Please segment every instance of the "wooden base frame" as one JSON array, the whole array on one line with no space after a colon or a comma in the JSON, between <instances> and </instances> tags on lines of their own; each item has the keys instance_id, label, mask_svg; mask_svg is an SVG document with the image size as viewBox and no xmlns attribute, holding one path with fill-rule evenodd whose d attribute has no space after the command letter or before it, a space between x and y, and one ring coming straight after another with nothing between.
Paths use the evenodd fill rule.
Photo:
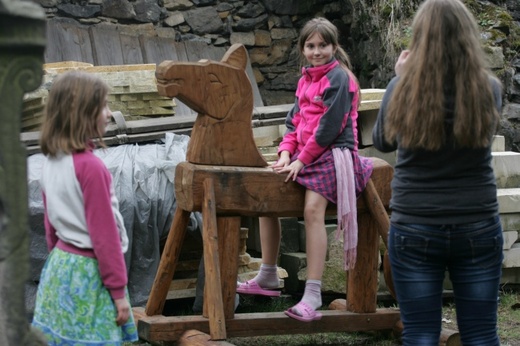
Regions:
<instances>
[{"instance_id":1,"label":"wooden base frame","mask_svg":"<svg viewBox=\"0 0 520 346\"><path fill-rule=\"evenodd\" d=\"M329 332L343 332L377 330L395 330L400 315L398 309L377 309L377 288L380 235L386 245L389 222L386 210L390 197L390 182L394 169L383 160L374 158L374 172L362 198L357 199L359 229L357 266L348 274L347 293L344 309L324 311L322 320L304 323L289 318L281 312L234 314L234 305L238 267L240 216L302 216L304 188L293 182L284 183L284 176L276 174L268 168L197 165L185 162L177 166L175 180L177 207L155 280L145 309L135 308L134 313L138 322L139 337L150 342L178 342L186 331L193 330L209 334L212 341L222 341L230 337ZM204 310L202 316L166 316L162 315L169 286L172 279L186 232L191 211L201 211L203 216L203 236L206 283L204 297ZM336 211L332 209L327 211L332 215Z\"/></svg>"}]
</instances>

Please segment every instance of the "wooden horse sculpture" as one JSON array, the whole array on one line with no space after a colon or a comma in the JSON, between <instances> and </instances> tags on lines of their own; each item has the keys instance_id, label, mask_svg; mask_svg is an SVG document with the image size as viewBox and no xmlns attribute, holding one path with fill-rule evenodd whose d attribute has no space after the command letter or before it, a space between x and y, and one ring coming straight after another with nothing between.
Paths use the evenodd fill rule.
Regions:
<instances>
[{"instance_id":1,"label":"wooden horse sculpture","mask_svg":"<svg viewBox=\"0 0 520 346\"><path fill-rule=\"evenodd\" d=\"M253 98L252 87L245 71L247 64L247 52L243 45L235 44L227 52L220 62L202 60L196 63L165 61L158 66L156 71L157 85L159 94L171 97L176 97L198 113L193 129L187 152L187 161L196 164L206 164L211 165L264 167L268 165L255 145L251 124L253 112Z\"/></svg>"},{"instance_id":2,"label":"wooden horse sculpture","mask_svg":"<svg viewBox=\"0 0 520 346\"><path fill-rule=\"evenodd\" d=\"M238 271L239 235L242 216L271 216L275 217L302 216L305 190L302 186L292 181L285 182L285 176L276 173L268 167L255 145L251 126L253 98L251 85L245 72L247 54L243 45L233 45L220 62L202 61L195 63L165 61L158 66L156 72L158 90L161 95L178 98L198 113L188 146L187 161L177 165L174 181L177 206L155 279L145 309L134 308L140 337L151 342L179 341L178 345L219 345L216 340L224 340L229 336L242 336L396 329L400 316L398 310L377 308L377 286L380 236L386 241L389 224L386 208L390 199L390 183L394 169L383 160L374 158L374 171L362 198L357 200L359 233L357 266L348 273L347 300L336 300L324 314L321 320L312 322L312 326L287 317L282 312L239 314L235 317L234 304ZM162 316L164 305L183 243L191 211L202 211L205 275L204 310L202 316Z\"/></svg>"}]
</instances>

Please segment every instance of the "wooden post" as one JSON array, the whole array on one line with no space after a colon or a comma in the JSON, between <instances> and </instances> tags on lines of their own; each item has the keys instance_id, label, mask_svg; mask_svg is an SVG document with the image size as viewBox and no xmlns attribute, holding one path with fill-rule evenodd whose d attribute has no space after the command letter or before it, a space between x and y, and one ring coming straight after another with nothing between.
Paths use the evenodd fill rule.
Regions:
<instances>
[{"instance_id":1,"label":"wooden post","mask_svg":"<svg viewBox=\"0 0 520 346\"><path fill-rule=\"evenodd\" d=\"M378 226L379 233L381 236L386 247L388 248L388 234L390 226L390 221L386 210L377 192L372 179L370 179L362 194L371 215L375 220Z\"/></svg>"},{"instance_id":2,"label":"wooden post","mask_svg":"<svg viewBox=\"0 0 520 346\"><path fill-rule=\"evenodd\" d=\"M203 216L203 233L205 277L204 302L204 309L208 313L210 334L213 340L222 340L226 339L226 331L225 320L222 296L222 289L220 275L220 267L219 250L217 226L215 202L215 196L212 178L204 179L203 187L204 189L204 196L202 212Z\"/></svg>"},{"instance_id":3,"label":"wooden post","mask_svg":"<svg viewBox=\"0 0 520 346\"><path fill-rule=\"evenodd\" d=\"M377 308L378 269L379 234L377 231L376 221L372 218L370 213L365 212L358 215L358 241L356 266L348 272L347 297L347 311L359 313L375 312Z\"/></svg>"},{"instance_id":4,"label":"wooden post","mask_svg":"<svg viewBox=\"0 0 520 346\"><path fill-rule=\"evenodd\" d=\"M379 227L378 226L379 233L387 249L388 249L388 235L390 228L390 222L388 214L379 196L371 178L363 192L363 197L372 216L377 223ZM396 299L395 289L394 287L389 259L388 250L386 250L383 259L383 272L386 285L393 298Z\"/></svg>"},{"instance_id":5,"label":"wooden post","mask_svg":"<svg viewBox=\"0 0 520 346\"><path fill-rule=\"evenodd\" d=\"M230 319L234 318L236 285L238 274L239 247L240 243L240 225L241 221L240 217L217 217L220 263L220 270L222 289L222 293L224 309L224 314L226 319Z\"/></svg>"}]
</instances>

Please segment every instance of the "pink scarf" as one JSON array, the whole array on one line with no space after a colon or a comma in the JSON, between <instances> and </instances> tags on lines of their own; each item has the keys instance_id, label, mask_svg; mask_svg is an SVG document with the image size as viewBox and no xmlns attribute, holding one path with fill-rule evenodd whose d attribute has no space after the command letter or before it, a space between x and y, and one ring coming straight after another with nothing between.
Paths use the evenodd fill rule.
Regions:
<instances>
[{"instance_id":1,"label":"pink scarf","mask_svg":"<svg viewBox=\"0 0 520 346\"><path fill-rule=\"evenodd\" d=\"M356 196L354 178L354 171L351 153L349 149L333 148L333 154L336 173L337 187L337 219L338 223L336 235L336 239L339 239L342 231L344 236L344 250L345 254L344 258L345 270L349 270L355 267L357 252L358 234L357 213Z\"/></svg>"}]
</instances>

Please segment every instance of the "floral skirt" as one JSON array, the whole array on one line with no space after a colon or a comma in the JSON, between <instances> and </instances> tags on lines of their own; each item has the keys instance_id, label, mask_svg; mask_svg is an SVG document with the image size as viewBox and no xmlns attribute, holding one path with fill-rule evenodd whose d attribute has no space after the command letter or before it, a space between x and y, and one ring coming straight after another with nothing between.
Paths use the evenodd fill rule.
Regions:
<instances>
[{"instance_id":1,"label":"floral skirt","mask_svg":"<svg viewBox=\"0 0 520 346\"><path fill-rule=\"evenodd\" d=\"M117 311L108 290L104 287L99 273L98 264L96 259L69 253L56 248L50 253L42 271L41 278L38 288L34 316L32 324L44 333L47 338L49 345L99 346L103 345L118 346L125 342L138 341L137 331L132 312L125 326L118 326L115 322Z\"/></svg>"}]
</instances>

